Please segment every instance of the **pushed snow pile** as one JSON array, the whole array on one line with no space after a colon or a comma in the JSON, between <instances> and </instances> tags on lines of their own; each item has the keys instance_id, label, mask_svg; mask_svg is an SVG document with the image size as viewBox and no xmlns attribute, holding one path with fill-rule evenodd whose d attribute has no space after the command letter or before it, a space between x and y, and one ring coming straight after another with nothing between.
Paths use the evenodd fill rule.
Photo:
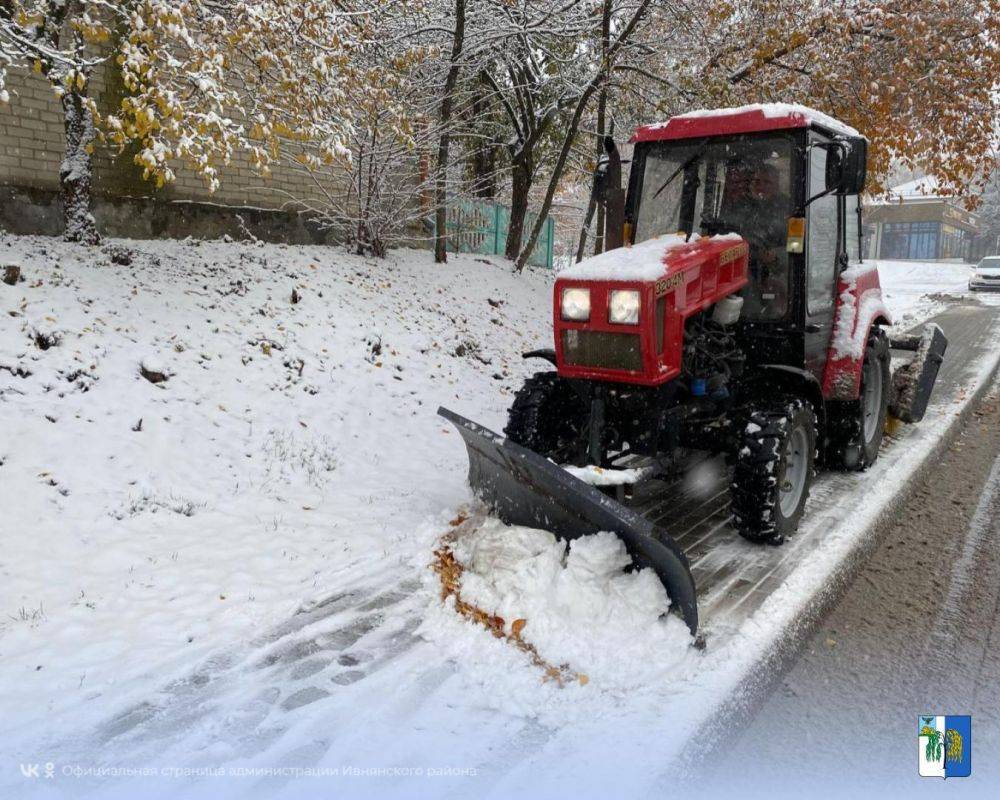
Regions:
<instances>
[{"instance_id":1,"label":"pushed snow pile","mask_svg":"<svg viewBox=\"0 0 1000 800\"><path fill-rule=\"evenodd\" d=\"M518 620L525 620L519 634L549 663L568 666L602 688L627 688L662 679L664 667L687 656L692 639L680 618L668 613L670 603L665 590L653 570L624 571L632 564L623 544L614 533L602 532L566 543L545 531L523 527L509 527L496 520L489 520L456 539L452 547L456 558L462 564L461 599L503 619L508 627Z\"/></svg>"},{"instance_id":2,"label":"pushed snow pile","mask_svg":"<svg viewBox=\"0 0 1000 800\"><path fill-rule=\"evenodd\" d=\"M592 486L617 486L637 483L647 475L648 470L640 468L620 469L607 469L592 465L582 467L568 466L563 466L564 470L580 480Z\"/></svg>"}]
</instances>

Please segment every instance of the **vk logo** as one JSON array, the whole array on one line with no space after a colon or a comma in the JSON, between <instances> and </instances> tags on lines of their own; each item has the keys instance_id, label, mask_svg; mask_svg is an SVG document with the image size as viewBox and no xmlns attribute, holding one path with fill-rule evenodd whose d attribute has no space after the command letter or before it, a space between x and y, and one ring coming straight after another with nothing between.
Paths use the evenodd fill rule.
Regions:
<instances>
[{"instance_id":1,"label":"vk logo","mask_svg":"<svg viewBox=\"0 0 1000 800\"><path fill-rule=\"evenodd\" d=\"M42 765L36 764L30 764L22 763L19 765L22 776L28 778L38 778L41 774L40 769ZM50 762L44 765L44 776L47 778L54 778L55 765Z\"/></svg>"}]
</instances>

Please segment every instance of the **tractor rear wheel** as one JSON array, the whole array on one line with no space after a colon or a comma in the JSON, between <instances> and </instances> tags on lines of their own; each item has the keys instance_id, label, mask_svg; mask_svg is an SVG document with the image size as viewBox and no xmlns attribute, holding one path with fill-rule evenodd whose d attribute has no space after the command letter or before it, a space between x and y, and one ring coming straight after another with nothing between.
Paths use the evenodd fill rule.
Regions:
<instances>
[{"instance_id":1,"label":"tractor rear wheel","mask_svg":"<svg viewBox=\"0 0 1000 800\"><path fill-rule=\"evenodd\" d=\"M869 336L862 366L860 393L857 400L829 403L828 410L827 450L825 460L830 467L851 471L863 471L875 462L882 441L890 398L891 375L890 364L890 347L887 335L881 328L875 328Z\"/></svg>"},{"instance_id":2,"label":"tractor rear wheel","mask_svg":"<svg viewBox=\"0 0 1000 800\"><path fill-rule=\"evenodd\" d=\"M736 457L731 486L731 508L733 523L740 535L752 542L779 545L797 529L805 508L814 469L816 446L815 414L809 402L796 398L782 400L771 406L752 411L743 432Z\"/></svg>"},{"instance_id":3,"label":"tractor rear wheel","mask_svg":"<svg viewBox=\"0 0 1000 800\"><path fill-rule=\"evenodd\" d=\"M516 395L508 413L508 421L503 432L511 441L559 463L566 463L576 460L581 452L589 417L586 405L571 385L553 371L537 373L527 379Z\"/></svg>"}]
</instances>

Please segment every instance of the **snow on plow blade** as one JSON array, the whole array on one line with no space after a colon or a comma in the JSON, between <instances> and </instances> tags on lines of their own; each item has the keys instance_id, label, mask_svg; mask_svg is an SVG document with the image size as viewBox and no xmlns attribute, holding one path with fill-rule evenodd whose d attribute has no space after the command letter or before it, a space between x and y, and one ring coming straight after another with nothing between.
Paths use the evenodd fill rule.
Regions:
<instances>
[{"instance_id":1,"label":"snow on plow blade","mask_svg":"<svg viewBox=\"0 0 1000 800\"><path fill-rule=\"evenodd\" d=\"M921 335L907 336L890 340L891 348L916 352L913 360L897 369L893 374L890 401L890 413L898 419L907 423L920 422L924 416L948 342L942 330L937 324L929 323L925 327Z\"/></svg>"},{"instance_id":2,"label":"snow on plow blade","mask_svg":"<svg viewBox=\"0 0 1000 800\"><path fill-rule=\"evenodd\" d=\"M674 606L679 609L692 634L697 631L698 619L695 585L685 555L665 531L618 502L570 474L549 460L443 407L437 413L455 425L465 442L469 460L469 482L473 490L505 523L545 529L568 540L603 530L618 534L636 566L652 568L663 584Z\"/></svg>"}]
</instances>

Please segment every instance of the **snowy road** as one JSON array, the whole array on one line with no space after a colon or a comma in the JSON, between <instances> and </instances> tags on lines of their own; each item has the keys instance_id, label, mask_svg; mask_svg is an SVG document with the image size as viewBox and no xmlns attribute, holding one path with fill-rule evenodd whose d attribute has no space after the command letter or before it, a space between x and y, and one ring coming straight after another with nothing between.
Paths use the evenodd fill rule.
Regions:
<instances>
[{"instance_id":1,"label":"snowy road","mask_svg":"<svg viewBox=\"0 0 1000 800\"><path fill-rule=\"evenodd\" d=\"M916 485L914 498L888 532L883 543L804 648L804 653L750 725L703 766L694 782L696 791L716 795L739 780L744 796L798 797L806 785L835 777L841 789L888 797L928 795L940 790L936 782L920 779L915 770L916 715L924 712L973 715L973 774L955 789L965 796L994 796L1000 781L1000 452L1000 383L994 383L992 391L978 406L960 434L930 474ZM852 730L857 735L848 739L828 735L831 730ZM745 768L751 761L759 766L748 777Z\"/></svg>"}]
</instances>

